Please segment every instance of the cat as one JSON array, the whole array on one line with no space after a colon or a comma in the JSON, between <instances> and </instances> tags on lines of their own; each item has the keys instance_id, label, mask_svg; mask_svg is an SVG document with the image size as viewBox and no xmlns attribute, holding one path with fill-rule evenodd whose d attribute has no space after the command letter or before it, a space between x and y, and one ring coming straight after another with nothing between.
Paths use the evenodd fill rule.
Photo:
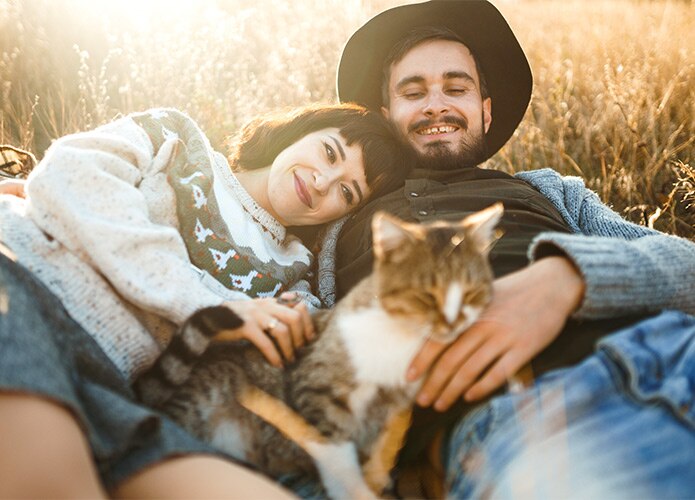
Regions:
<instances>
[{"instance_id":1,"label":"cat","mask_svg":"<svg viewBox=\"0 0 695 500\"><path fill-rule=\"evenodd\" d=\"M409 411L421 382L406 383L405 374L411 360L427 338L449 343L475 321L492 296L492 272L487 258L503 208L499 203L455 223L436 222L428 225L410 224L380 212L372 220L375 269L332 309L314 314L318 340L299 351L296 361L283 370L270 365L253 345L240 342L209 343L221 331L241 326L241 321L229 308L213 307L197 312L183 327L153 367L136 381L136 389L143 400L155 405L195 435L273 477L296 473L319 476L331 498L370 498L388 485L390 470L407 427Z\"/></svg>"}]
</instances>

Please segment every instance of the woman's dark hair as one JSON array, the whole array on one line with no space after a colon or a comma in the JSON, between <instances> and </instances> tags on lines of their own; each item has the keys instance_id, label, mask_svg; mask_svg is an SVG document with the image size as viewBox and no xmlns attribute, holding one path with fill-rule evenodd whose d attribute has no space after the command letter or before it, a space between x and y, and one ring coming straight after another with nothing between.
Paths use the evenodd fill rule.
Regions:
<instances>
[{"instance_id":1,"label":"woman's dark hair","mask_svg":"<svg viewBox=\"0 0 695 500\"><path fill-rule=\"evenodd\" d=\"M228 159L233 170L250 170L269 166L282 151L310 133L328 128L337 128L348 145L356 144L361 147L367 183L372 192L372 196L379 196L395 189L401 185L413 164L412 152L402 144L386 119L376 113L356 104L347 104L312 105L256 118L246 125L242 129L230 142L232 151Z\"/></svg>"}]
</instances>

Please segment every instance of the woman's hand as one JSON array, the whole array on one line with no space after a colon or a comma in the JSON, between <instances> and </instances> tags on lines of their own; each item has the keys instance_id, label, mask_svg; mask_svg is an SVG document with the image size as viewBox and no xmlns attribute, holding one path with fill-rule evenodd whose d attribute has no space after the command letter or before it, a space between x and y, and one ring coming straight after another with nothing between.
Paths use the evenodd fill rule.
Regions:
<instances>
[{"instance_id":1,"label":"woman's hand","mask_svg":"<svg viewBox=\"0 0 695 500\"><path fill-rule=\"evenodd\" d=\"M25 198L25 192L24 188L26 180L19 180L9 179L0 181L0 194L6 194L15 196Z\"/></svg>"},{"instance_id":2,"label":"woman's hand","mask_svg":"<svg viewBox=\"0 0 695 500\"><path fill-rule=\"evenodd\" d=\"M290 362L294 362L294 351L313 339L315 334L312 320L305 304L299 301L293 293L289 292L281 295L279 299L272 298L254 299L247 301L236 301L224 302L225 306L233 310L245 322L240 328L233 330L226 330L217 335L213 340L235 340L246 339L256 346L271 364L279 368L283 366L283 358Z\"/></svg>"}]
</instances>

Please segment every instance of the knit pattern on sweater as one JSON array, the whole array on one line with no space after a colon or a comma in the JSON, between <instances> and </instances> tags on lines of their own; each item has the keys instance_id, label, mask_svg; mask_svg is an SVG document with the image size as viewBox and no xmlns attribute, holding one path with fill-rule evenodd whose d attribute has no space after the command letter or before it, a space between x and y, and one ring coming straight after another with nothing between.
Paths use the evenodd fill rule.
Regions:
<instances>
[{"instance_id":1,"label":"knit pattern on sweater","mask_svg":"<svg viewBox=\"0 0 695 500\"><path fill-rule=\"evenodd\" d=\"M176 194L179 229L186 245L191 262L198 268L206 271L227 288L242 292L251 297L272 297L286 290L304 276L308 269L309 255L304 262L298 260L288 265L279 263L274 259L263 261L257 257L253 248L240 243L239 238L230 231L222 216L213 188L213 163L207 139L191 119L176 110L157 110L147 113L134 115L133 120L144 129L157 150L167 140L174 138L179 141L169 161L167 177ZM253 218L260 231L280 245L284 243L249 212L247 216Z\"/></svg>"}]
</instances>

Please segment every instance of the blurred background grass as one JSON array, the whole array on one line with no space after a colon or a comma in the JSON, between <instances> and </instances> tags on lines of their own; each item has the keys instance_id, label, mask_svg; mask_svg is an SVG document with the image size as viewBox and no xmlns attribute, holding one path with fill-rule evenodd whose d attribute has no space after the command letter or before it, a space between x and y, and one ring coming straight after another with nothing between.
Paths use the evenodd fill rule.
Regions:
<instances>
[{"instance_id":1,"label":"blurred background grass","mask_svg":"<svg viewBox=\"0 0 695 500\"><path fill-rule=\"evenodd\" d=\"M378 11L403 2L391 0L252 0L0 0L0 142L25 147L41 157L52 139L70 132L92 128L121 114L156 106L173 106L184 110L199 122L217 147L251 117L272 109L318 101L335 101L335 68L342 46L354 29ZM487 165L511 172L548 166L566 174L582 176L601 198L630 220L695 240L695 33L695 2L688 0L493 0L512 25L529 57L535 78L533 102L515 136Z\"/></svg>"}]
</instances>

